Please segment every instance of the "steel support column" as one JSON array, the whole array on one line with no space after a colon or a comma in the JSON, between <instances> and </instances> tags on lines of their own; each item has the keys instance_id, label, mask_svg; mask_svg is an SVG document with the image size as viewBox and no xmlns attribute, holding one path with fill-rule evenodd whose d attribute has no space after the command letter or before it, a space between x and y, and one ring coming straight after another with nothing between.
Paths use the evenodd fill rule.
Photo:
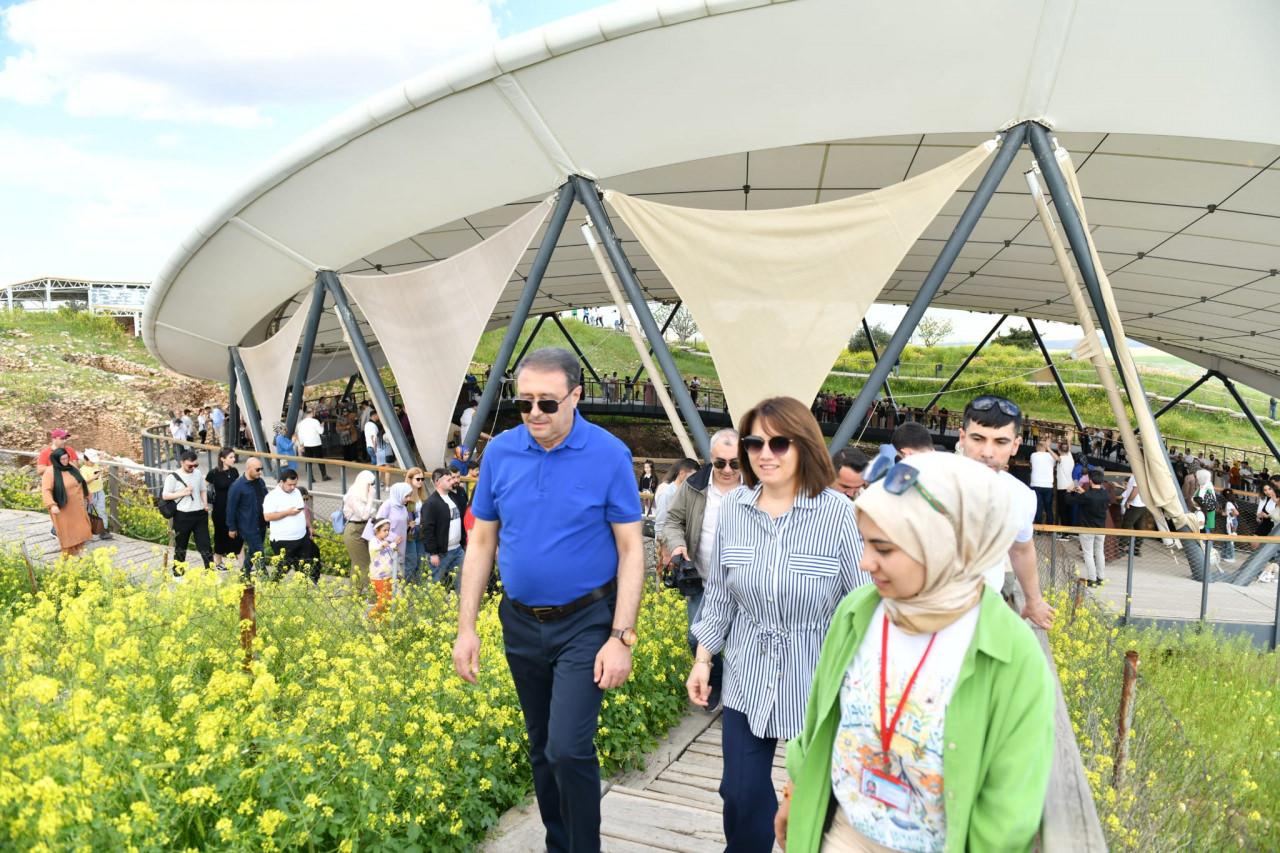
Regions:
<instances>
[{"instance_id":1,"label":"steel support column","mask_svg":"<svg viewBox=\"0 0 1280 853\"><path fill-rule=\"evenodd\" d=\"M241 415L237 391L237 375L235 367L235 359L229 355L228 370L228 379L229 399L225 426L226 434L222 437L224 446L235 448L238 442Z\"/></svg>"},{"instance_id":2,"label":"steel support column","mask_svg":"<svg viewBox=\"0 0 1280 853\"><path fill-rule=\"evenodd\" d=\"M995 191L1022 145L1027 133L1027 123L1023 122L1009 129L1005 134L1000 148L986 174L981 181L887 346L831 441L830 450L833 455L846 446L868 413L877 389L883 385L933 298L936 294Z\"/></svg>"},{"instance_id":3,"label":"steel support column","mask_svg":"<svg viewBox=\"0 0 1280 853\"><path fill-rule=\"evenodd\" d=\"M234 369L236 373L240 393L248 410L245 415L248 419L249 430L255 446L255 450L262 452L272 452L272 447L269 443L263 429L259 410L248 375L238 351L238 347L232 346L229 350Z\"/></svg>"},{"instance_id":4,"label":"steel support column","mask_svg":"<svg viewBox=\"0 0 1280 853\"><path fill-rule=\"evenodd\" d=\"M571 185L567 183L560 187L556 203L518 302L513 311L505 334L491 368L489 380L485 385L469 430L461 439L464 447L473 448L496 403L505 373L556 245L573 204L575 193Z\"/></svg>"},{"instance_id":5,"label":"steel support column","mask_svg":"<svg viewBox=\"0 0 1280 853\"><path fill-rule=\"evenodd\" d=\"M1254 414L1251 409L1230 378L1216 370L1209 372L1220 380L1228 392L1233 398L1242 412L1266 445L1276 460L1280 463L1280 450Z\"/></svg>"},{"instance_id":6,"label":"steel support column","mask_svg":"<svg viewBox=\"0 0 1280 853\"><path fill-rule=\"evenodd\" d=\"M603 383L600 377L570 333L564 325L557 314L550 314L552 320L562 333L575 353L597 384L603 387Z\"/></svg>"},{"instance_id":7,"label":"steel support column","mask_svg":"<svg viewBox=\"0 0 1280 853\"><path fill-rule=\"evenodd\" d=\"M319 325L325 304L325 288L318 274L312 287L312 295L294 375L285 422L287 434L293 436L302 406L305 389L305 381L309 371Z\"/></svg>"},{"instance_id":8,"label":"steel support column","mask_svg":"<svg viewBox=\"0 0 1280 853\"><path fill-rule=\"evenodd\" d=\"M1055 365L1032 318L1026 317L1027 323L1035 341L1044 358L1073 421L1079 433L1083 435L1085 427L1074 405Z\"/></svg>"},{"instance_id":9,"label":"steel support column","mask_svg":"<svg viewBox=\"0 0 1280 853\"><path fill-rule=\"evenodd\" d=\"M993 336L1007 318L1007 314L999 317L994 325L966 357L924 408L926 412L932 409L937 402L948 390L955 381Z\"/></svg>"},{"instance_id":10,"label":"steel support column","mask_svg":"<svg viewBox=\"0 0 1280 853\"><path fill-rule=\"evenodd\" d=\"M673 321L676 314L682 307L682 300L678 300L675 304L675 306L664 322L660 330L665 340L665 335ZM636 373L631 380L633 385L638 382L645 369L643 363L638 369ZM654 354L651 346L649 350L650 355Z\"/></svg>"},{"instance_id":11,"label":"steel support column","mask_svg":"<svg viewBox=\"0 0 1280 853\"><path fill-rule=\"evenodd\" d=\"M871 329L865 317L862 321L863 330L867 337L869 347L873 357L873 365L878 364L880 357L874 341ZM883 388L887 401L896 408L896 402L893 397L887 378L883 385Z\"/></svg>"},{"instance_id":12,"label":"steel support column","mask_svg":"<svg viewBox=\"0 0 1280 853\"><path fill-rule=\"evenodd\" d=\"M525 342L519 353L514 360L514 364L518 366L530 349L539 332L549 315L544 313L540 317Z\"/></svg>"},{"instance_id":13,"label":"steel support column","mask_svg":"<svg viewBox=\"0 0 1280 853\"><path fill-rule=\"evenodd\" d=\"M345 387L340 399L344 400L353 401L353 392L356 381L360 378L359 372L350 376Z\"/></svg>"},{"instance_id":14,"label":"steel support column","mask_svg":"<svg viewBox=\"0 0 1280 853\"><path fill-rule=\"evenodd\" d=\"M331 270L320 270L317 276L332 299L340 321L345 329L350 346L359 364L367 386L374 398L375 408L384 420L383 427L390 438L400 467L407 468L414 464L413 448L407 438L395 413L395 407L384 384L336 273Z\"/></svg>"},{"instance_id":15,"label":"steel support column","mask_svg":"<svg viewBox=\"0 0 1280 853\"><path fill-rule=\"evenodd\" d=\"M1208 371L1187 388L1177 395L1153 414L1153 418L1157 419L1174 407L1197 389L1203 384L1214 376L1214 371Z\"/></svg>"},{"instance_id":16,"label":"steel support column","mask_svg":"<svg viewBox=\"0 0 1280 853\"><path fill-rule=\"evenodd\" d=\"M586 208L592 222L601 236L601 241L628 299L662 369L667 383L684 419L695 447L704 460L710 460L709 440L706 429L680 373L652 315L634 271L622 248L621 243L601 202L595 183L578 174L571 177L578 199Z\"/></svg>"}]
</instances>

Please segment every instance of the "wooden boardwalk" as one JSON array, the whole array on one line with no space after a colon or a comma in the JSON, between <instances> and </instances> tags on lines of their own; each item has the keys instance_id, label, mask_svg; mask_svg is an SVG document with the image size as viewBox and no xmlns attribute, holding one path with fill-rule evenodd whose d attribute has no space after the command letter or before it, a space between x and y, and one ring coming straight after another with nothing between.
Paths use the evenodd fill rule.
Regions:
<instances>
[{"instance_id":1,"label":"wooden boardwalk","mask_svg":"<svg viewBox=\"0 0 1280 853\"><path fill-rule=\"evenodd\" d=\"M33 563L54 563L61 552L57 538L51 534L51 523L48 514L0 508L0 548L19 547ZM166 567L172 551L167 547L115 534L111 540L92 539L86 544L85 553L102 549L114 549L116 565L128 567L130 576L142 576ZM190 550L189 555L199 559L198 554Z\"/></svg>"}]
</instances>

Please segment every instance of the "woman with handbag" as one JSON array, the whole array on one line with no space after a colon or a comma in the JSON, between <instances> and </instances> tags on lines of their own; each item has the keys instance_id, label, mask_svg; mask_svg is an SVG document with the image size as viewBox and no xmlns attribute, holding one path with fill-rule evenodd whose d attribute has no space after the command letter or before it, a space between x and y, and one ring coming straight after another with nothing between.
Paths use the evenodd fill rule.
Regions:
<instances>
[{"instance_id":1,"label":"woman with handbag","mask_svg":"<svg viewBox=\"0 0 1280 853\"><path fill-rule=\"evenodd\" d=\"M215 469L206 475L206 492L211 508L211 515L214 531L213 550L215 568L220 571L225 570L225 557L235 555L239 555L243 547L243 540L231 538L228 534L229 529L227 521L227 503L232 484L240 476L235 464L237 460L236 451L228 447L224 447L219 450Z\"/></svg>"},{"instance_id":2,"label":"woman with handbag","mask_svg":"<svg viewBox=\"0 0 1280 853\"><path fill-rule=\"evenodd\" d=\"M56 448L50 454L50 465L41 476L41 493L43 502L49 512L64 557L76 557L92 535L87 508L89 489L80 471L68 462L68 454L66 448Z\"/></svg>"},{"instance_id":3,"label":"woman with handbag","mask_svg":"<svg viewBox=\"0 0 1280 853\"><path fill-rule=\"evenodd\" d=\"M370 470L361 470L344 495L341 509L344 526L342 533L343 542L351 562L352 580L358 593L362 596L368 593L369 585L370 552L368 543L363 536L367 524L376 512L377 504L375 493L375 473Z\"/></svg>"}]
</instances>

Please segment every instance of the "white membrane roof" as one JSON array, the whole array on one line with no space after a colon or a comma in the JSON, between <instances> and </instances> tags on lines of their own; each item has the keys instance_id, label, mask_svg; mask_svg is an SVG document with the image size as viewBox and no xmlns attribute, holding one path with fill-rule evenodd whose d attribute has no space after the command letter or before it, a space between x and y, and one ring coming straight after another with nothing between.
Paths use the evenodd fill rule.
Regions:
<instances>
[{"instance_id":1,"label":"white membrane roof","mask_svg":"<svg viewBox=\"0 0 1280 853\"><path fill-rule=\"evenodd\" d=\"M1280 42L1280 6L1268 0L1128 0L992 0L979 4L931 0L855 3L842 0L679 2L605 7L502 42L480 54L382 93L309 137L249 183L185 240L154 281L142 326L152 353L179 373L225 379L228 345L254 344L295 308L319 267L375 275L439 261L498 231L575 172L597 177L601 186L676 205L733 209L794 206L831 200L893 184L939 164L1017 120L1042 119L1074 156L1095 238L1129 336L1280 396ZM1070 322L1075 318L1022 177L1032 158L1023 149L932 304ZM533 307L535 313L611 302L579 231L583 210L575 206ZM942 212L888 282L879 302L909 303L985 170L983 166ZM354 373L332 310L324 314L311 382ZM615 216L627 253L653 300L679 298L641 247ZM538 236L498 304L489 328L506 325L537 249Z\"/></svg>"}]
</instances>

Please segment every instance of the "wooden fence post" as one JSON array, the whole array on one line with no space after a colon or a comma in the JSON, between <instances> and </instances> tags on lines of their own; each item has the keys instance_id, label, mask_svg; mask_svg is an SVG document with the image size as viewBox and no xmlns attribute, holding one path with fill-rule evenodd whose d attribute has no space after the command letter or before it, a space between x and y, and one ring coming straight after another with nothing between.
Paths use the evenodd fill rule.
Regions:
<instances>
[{"instance_id":1,"label":"wooden fence post","mask_svg":"<svg viewBox=\"0 0 1280 853\"><path fill-rule=\"evenodd\" d=\"M107 530L114 533L122 533L122 527L119 519L120 489L119 474L114 466L107 466L107 517L105 521Z\"/></svg>"},{"instance_id":2,"label":"wooden fence post","mask_svg":"<svg viewBox=\"0 0 1280 853\"><path fill-rule=\"evenodd\" d=\"M256 605L255 588L253 584L246 584L243 589L239 607L240 625L240 642L245 654L243 666L245 671L250 671L253 658L253 642L256 636Z\"/></svg>"},{"instance_id":3,"label":"wooden fence post","mask_svg":"<svg viewBox=\"0 0 1280 853\"><path fill-rule=\"evenodd\" d=\"M1135 650L1128 650L1125 655L1123 674L1123 683L1118 716L1113 773L1113 788L1119 788L1123 782L1125 768L1128 758L1128 740L1132 724L1134 708L1133 704L1139 660L1139 653Z\"/></svg>"}]
</instances>

